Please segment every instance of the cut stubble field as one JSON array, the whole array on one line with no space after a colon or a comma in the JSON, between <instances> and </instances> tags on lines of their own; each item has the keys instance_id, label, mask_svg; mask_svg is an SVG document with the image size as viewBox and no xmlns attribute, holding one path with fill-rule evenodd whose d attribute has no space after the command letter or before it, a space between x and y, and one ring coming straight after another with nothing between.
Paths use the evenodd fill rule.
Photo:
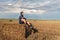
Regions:
<instances>
[{"instance_id":1,"label":"cut stubble field","mask_svg":"<svg viewBox=\"0 0 60 40\"><path fill-rule=\"evenodd\" d=\"M60 20L26 20L32 23L34 27L35 28L39 31L36 33L32 33L27 39L23 36L25 36L25 31L24 24L20 24L19 25L18 20L14 20L13 18L13 20L7 19L6 20L2 19L0 21L0 40L60 40Z\"/></svg>"}]
</instances>

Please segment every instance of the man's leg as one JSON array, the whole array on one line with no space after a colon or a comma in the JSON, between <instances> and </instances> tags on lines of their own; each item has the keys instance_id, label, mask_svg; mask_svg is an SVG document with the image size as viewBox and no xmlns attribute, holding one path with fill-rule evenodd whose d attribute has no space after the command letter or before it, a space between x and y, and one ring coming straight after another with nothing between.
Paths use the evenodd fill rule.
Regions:
<instances>
[{"instance_id":1,"label":"man's leg","mask_svg":"<svg viewBox=\"0 0 60 40\"><path fill-rule=\"evenodd\" d=\"M21 19L22 23L23 21L25 25L26 24L26 20L25 19Z\"/></svg>"},{"instance_id":2,"label":"man's leg","mask_svg":"<svg viewBox=\"0 0 60 40\"><path fill-rule=\"evenodd\" d=\"M31 24L33 23L29 23L29 25L30 29L34 31L33 33L38 32L38 30L34 28L35 27Z\"/></svg>"}]
</instances>

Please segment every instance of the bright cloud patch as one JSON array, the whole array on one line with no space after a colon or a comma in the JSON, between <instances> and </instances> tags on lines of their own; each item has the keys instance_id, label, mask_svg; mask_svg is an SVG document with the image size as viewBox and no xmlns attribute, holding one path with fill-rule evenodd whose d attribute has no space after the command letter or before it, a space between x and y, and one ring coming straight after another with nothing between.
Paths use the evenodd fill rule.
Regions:
<instances>
[{"instance_id":1,"label":"bright cloud patch","mask_svg":"<svg viewBox=\"0 0 60 40\"><path fill-rule=\"evenodd\" d=\"M13 4L9 4L7 5L11 5Z\"/></svg>"},{"instance_id":2,"label":"bright cloud patch","mask_svg":"<svg viewBox=\"0 0 60 40\"><path fill-rule=\"evenodd\" d=\"M33 10L25 9L21 9L25 12L23 13L32 14L42 14L46 12L45 10L37 10L31 9Z\"/></svg>"}]
</instances>

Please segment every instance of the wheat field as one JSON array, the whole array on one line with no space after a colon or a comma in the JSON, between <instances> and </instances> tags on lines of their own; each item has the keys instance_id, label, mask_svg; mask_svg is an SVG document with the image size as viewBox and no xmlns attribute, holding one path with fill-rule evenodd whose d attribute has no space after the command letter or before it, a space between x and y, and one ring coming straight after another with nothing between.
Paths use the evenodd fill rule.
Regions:
<instances>
[{"instance_id":1,"label":"wheat field","mask_svg":"<svg viewBox=\"0 0 60 40\"><path fill-rule=\"evenodd\" d=\"M33 33L30 35L29 36L27 39L25 37L25 31L24 24L20 24L19 25L18 20L12 19L0 19L0 40L56 40L60 40L60 20L26 20L32 23L34 27L35 28L39 31L35 33Z\"/></svg>"}]
</instances>

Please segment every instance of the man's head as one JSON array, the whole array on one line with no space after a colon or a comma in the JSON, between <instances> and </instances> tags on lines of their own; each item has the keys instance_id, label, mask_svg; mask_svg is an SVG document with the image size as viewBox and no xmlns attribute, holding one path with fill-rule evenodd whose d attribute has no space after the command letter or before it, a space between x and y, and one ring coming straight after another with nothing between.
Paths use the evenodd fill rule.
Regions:
<instances>
[{"instance_id":1,"label":"man's head","mask_svg":"<svg viewBox=\"0 0 60 40\"><path fill-rule=\"evenodd\" d=\"M21 11L21 15L23 15L23 11Z\"/></svg>"},{"instance_id":2,"label":"man's head","mask_svg":"<svg viewBox=\"0 0 60 40\"><path fill-rule=\"evenodd\" d=\"M23 18L23 11L21 11L20 14Z\"/></svg>"}]
</instances>

